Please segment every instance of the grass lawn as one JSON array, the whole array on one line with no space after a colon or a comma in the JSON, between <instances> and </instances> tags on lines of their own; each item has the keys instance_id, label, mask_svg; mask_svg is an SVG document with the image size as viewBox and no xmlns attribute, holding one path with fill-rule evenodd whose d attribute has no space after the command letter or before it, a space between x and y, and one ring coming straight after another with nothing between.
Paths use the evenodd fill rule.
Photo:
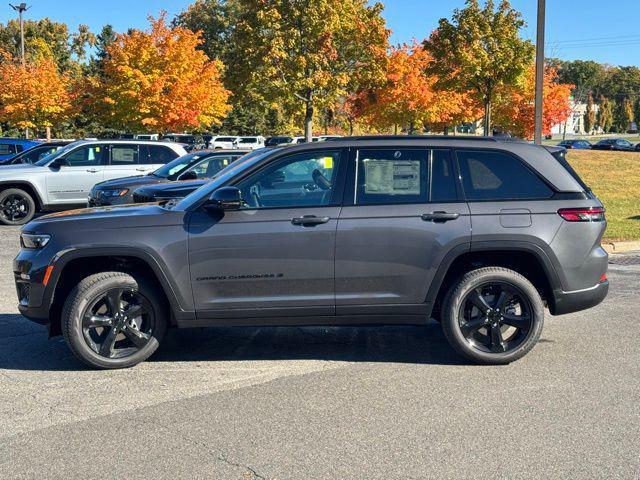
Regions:
<instances>
[{"instance_id":1,"label":"grass lawn","mask_svg":"<svg viewBox=\"0 0 640 480\"><path fill-rule=\"evenodd\" d=\"M640 240L640 153L628 152L584 151L570 150L567 156L568 160L587 184L605 205L608 224L605 238L611 240Z\"/></svg>"}]
</instances>

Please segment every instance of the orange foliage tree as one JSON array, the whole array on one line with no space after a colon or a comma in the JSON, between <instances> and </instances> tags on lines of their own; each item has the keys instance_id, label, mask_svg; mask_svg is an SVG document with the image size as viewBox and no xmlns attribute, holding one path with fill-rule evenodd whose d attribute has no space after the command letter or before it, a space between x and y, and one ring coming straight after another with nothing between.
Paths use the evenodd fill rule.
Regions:
<instances>
[{"instance_id":1,"label":"orange foliage tree","mask_svg":"<svg viewBox=\"0 0 640 480\"><path fill-rule=\"evenodd\" d=\"M230 92L224 88L221 78L222 64L216 60L212 61L197 47L203 43L200 34L181 27L169 28L164 13L157 19L150 17L151 26L148 31L133 30L126 34L122 34L108 47L102 75L94 80L93 105L111 127L137 131L155 131L159 132L204 130L220 123L231 107L227 103Z\"/></svg>"},{"instance_id":2,"label":"orange foliage tree","mask_svg":"<svg viewBox=\"0 0 640 480\"><path fill-rule=\"evenodd\" d=\"M516 136L532 140L534 133L535 69L535 65L531 65L520 83L501 90L496 101L494 113L495 124ZM557 70L552 67L546 67L544 76L543 97L543 121L542 128L544 136L550 134L553 126L561 123L568 119L572 112L570 101L571 92L574 85L559 83Z\"/></svg>"},{"instance_id":3,"label":"orange foliage tree","mask_svg":"<svg viewBox=\"0 0 640 480\"><path fill-rule=\"evenodd\" d=\"M28 62L24 65L17 59L4 53L0 59L0 120L21 129L48 129L69 118L73 112L72 103L71 82L68 76L60 72L52 58L37 58Z\"/></svg>"},{"instance_id":4,"label":"orange foliage tree","mask_svg":"<svg viewBox=\"0 0 640 480\"><path fill-rule=\"evenodd\" d=\"M391 49L388 58L386 76L386 80L381 86L362 92L350 100L351 110L371 125L378 128L405 126L411 134L415 129L420 129L427 126L433 129L441 129L478 118L480 111L479 105L467 94L448 91L435 91L434 86L436 79L425 74L427 67L431 61L431 57L425 49L415 43Z\"/></svg>"}]
</instances>

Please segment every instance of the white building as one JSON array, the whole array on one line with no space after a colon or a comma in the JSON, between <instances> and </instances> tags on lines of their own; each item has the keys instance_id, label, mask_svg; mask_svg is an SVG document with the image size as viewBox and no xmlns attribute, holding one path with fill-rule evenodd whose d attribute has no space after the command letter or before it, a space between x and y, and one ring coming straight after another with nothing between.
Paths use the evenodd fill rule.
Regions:
<instances>
[{"instance_id":1,"label":"white building","mask_svg":"<svg viewBox=\"0 0 640 480\"><path fill-rule=\"evenodd\" d=\"M584 124L584 119L587 108L587 103L577 102L573 101L570 102L572 113L566 121L552 127L551 132L552 135L564 135L565 133L568 135L585 135L589 133L585 131ZM599 108L594 102L593 107L596 116Z\"/></svg>"}]
</instances>

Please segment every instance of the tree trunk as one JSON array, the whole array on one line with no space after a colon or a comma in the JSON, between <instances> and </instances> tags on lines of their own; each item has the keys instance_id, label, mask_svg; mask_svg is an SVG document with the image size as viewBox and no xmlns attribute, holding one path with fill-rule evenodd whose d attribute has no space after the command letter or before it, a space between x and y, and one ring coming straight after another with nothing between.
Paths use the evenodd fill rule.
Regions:
<instances>
[{"instance_id":1,"label":"tree trunk","mask_svg":"<svg viewBox=\"0 0 640 480\"><path fill-rule=\"evenodd\" d=\"M483 127L484 131L484 136L491 136L491 124L492 120L491 116L492 112L492 106L490 97L486 97L484 104L484 123Z\"/></svg>"},{"instance_id":2,"label":"tree trunk","mask_svg":"<svg viewBox=\"0 0 640 480\"><path fill-rule=\"evenodd\" d=\"M48 125L46 128L46 139L47 141L51 141L51 129Z\"/></svg>"},{"instance_id":3,"label":"tree trunk","mask_svg":"<svg viewBox=\"0 0 640 480\"><path fill-rule=\"evenodd\" d=\"M443 130L443 134L446 136L450 135L449 134L449 126L447 125L446 124Z\"/></svg>"},{"instance_id":4,"label":"tree trunk","mask_svg":"<svg viewBox=\"0 0 640 480\"><path fill-rule=\"evenodd\" d=\"M352 119L348 119L349 129L349 136L353 136L353 132L354 128L353 125L353 121Z\"/></svg>"},{"instance_id":5,"label":"tree trunk","mask_svg":"<svg viewBox=\"0 0 640 480\"><path fill-rule=\"evenodd\" d=\"M313 132L313 120L314 110L312 102L309 99L306 103L305 113L304 128L304 134L306 142L312 142Z\"/></svg>"},{"instance_id":6,"label":"tree trunk","mask_svg":"<svg viewBox=\"0 0 640 480\"><path fill-rule=\"evenodd\" d=\"M413 135L415 130L415 126L413 121L410 121L408 127L408 135Z\"/></svg>"},{"instance_id":7,"label":"tree trunk","mask_svg":"<svg viewBox=\"0 0 640 480\"><path fill-rule=\"evenodd\" d=\"M396 124L394 124L394 135L397 135L398 133L398 125Z\"/></svg>"}]
</instances>

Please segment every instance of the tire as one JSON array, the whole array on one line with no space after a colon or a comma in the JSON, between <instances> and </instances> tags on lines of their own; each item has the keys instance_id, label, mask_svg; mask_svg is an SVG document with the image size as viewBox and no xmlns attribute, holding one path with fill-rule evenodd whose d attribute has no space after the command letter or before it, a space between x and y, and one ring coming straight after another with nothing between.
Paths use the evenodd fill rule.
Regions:
<instances>
[{"instance_id":1,"label":"tire","mask_svg":"<svg viewBox=\"0 0 640 480\"><path fill-rule=\"evenodd\" d=\"M495 365L510 363L526 355L535 345L540 337L544 321L544 306L537 290L524 276L512 270L501 267L485 267L468 272L453 284L444 301L442 310L441 323L445 336L453 349L463 356L477 363Z\"/></svg>"},{"instance_id":2,"label":"tire","mask_svg":"<svg viewBox=\"0 0 640 480\"><path fill-rule=\"evenodd\" d=\"M156 293L157 289L153 283L142 277L136 278L129 274L121 272L102 272L84 278L71 292L65 302L62 313L61 323L63 335L69 347L76 357L89 366L100 369L114 369L130 367L144 361L154 353L165 335L168 323L168 305L164 298Z\"/></svg>"},{"instance_id":3,"label":"tire","mask_svg":"<svg viewBox=\"0 0 640 480\"><path fill-rule=\"evenodd\" d=\"M24 190L16 188L10 188L0 192L0 223L7 225L23 225L32 220L37 210L35 202L32 196Z\"/></svg>"}]
</instances>

